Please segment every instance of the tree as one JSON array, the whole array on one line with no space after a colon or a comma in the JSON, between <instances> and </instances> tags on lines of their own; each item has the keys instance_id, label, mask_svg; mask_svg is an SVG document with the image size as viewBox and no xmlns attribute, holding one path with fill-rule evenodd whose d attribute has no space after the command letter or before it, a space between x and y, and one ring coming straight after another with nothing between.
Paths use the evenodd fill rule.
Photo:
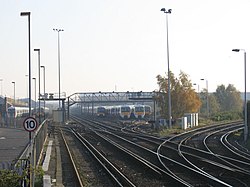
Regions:
<instances>
[{"instance_id":1,"label":"tree","mask_svg":"<svg viewBox=\"0 0 250 187\"><path fill-rule=\"evenodd\" d=\"M220 111L220 105L217 100L217 98L214 93L207 93L207 89L203 89L200 93L200 99L202 104L201 105L200 112L201 116L207 116L209 113L209 117L210 116ZM207 100L209 105L207 108Z\"/></svg>"},{"instance_id":2,"label":"tree","mask_svg":"<svg viewBox=\"0 0 250 187\"><path fill-rule=\"evenodd\" d=\"M201 105L200 109L199 113L200 111L200 114L206 114L207 112L207 91L208 90L204 89L199 93L200 97Z\"/></svg>"},{"instance_id":3,"label":"tree","mask_svg":"<svg viewBox=\"0 0 250 187\"><path fill-rule=\"evenodd\" d=\"M201 92L200 97L202 102L202 106L200 112L202 114L206 114L207 112L207 97L208 95L209 105L209 115L210 119L218 121L227 120L237 120L242 118L242 100L240 96L240 92L231 84L227 85L229 86L222 85L218 86L215 93L209 93L207 96L207 90L205 89Z\"/></svg>"},{"instance_id":4,"label":"tree","mask_svg":"<svg viewBox=\"0 0 250 187\"><path fill-rule=\"evenodd\" d=\"M181 71L178 78L175 78L173 73L171 72L170 71L171 92L172 116L173 118L177 118L182 117L185 113L198 112L201 105L201 102L198 95L194 90L192 87L192 83L189 79L188 75ZM155 78L157 78L157 82L159 86L159 90L160 94L157 99L159 105L161 109L161 115L165 117L168 116L168 79L159 75Z\"/></svg>"},{"instance_id":5,"label":"tree","mask_svg":"<svg viewBox=\"0 0 250 187\"><path fill-rule=\"evenodd\" d=\"M240 96L240 92L231 84L230 84L226 87L223 85L221 85L217 87L215 95L219 104L220 104L220 111L241 111L242 109L242 100Z\"/></svg>"},{"instance_id":6,"label":"tree","mask_svg":"<svg viewBox=\"0 0 250 187\"><path fill-rule=\"evenodd\" d=\"M209 110L210 115L213 115L219 112L220 110L220 106L218 102L216 96L215 98L215 94L210 94L209 97L209 106L210 112Z\"/></svg>"}]
</instances>

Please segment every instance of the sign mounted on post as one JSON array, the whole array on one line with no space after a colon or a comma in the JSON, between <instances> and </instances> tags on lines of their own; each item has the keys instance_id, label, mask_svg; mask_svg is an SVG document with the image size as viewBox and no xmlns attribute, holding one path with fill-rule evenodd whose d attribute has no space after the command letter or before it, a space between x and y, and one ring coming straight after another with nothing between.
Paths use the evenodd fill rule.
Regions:
<instances>
[{"instance_id":1,"label":"sign mounted on post","mask_svg":"<svg viewBox=\"0 0 250 187\"><path fill-rule=\"evenodd\" d=\"M30 132L35 131L38 126L38 124L35 118L31 117L29 117L25 119L23 123L24 128L25 130Z\"/></svg>"}]
</instances>

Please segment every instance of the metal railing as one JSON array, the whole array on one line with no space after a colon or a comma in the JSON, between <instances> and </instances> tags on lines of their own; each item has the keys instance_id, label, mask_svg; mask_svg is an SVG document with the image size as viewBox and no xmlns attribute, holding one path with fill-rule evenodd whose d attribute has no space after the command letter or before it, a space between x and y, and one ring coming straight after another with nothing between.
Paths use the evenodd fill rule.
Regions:
<instances>
[{"instance_id":1,"label":"metal railing","mask_svg":"<svg viewBox=\"0 0 250 187\"><path fill-rule=\"evenodd\" d=\"M36 177L35 172L42 158L43 154L42 154L45 142L46 142L47 135L48 129L48 120L44 120L38 128L34 133L31 140L27 145L20 156L19 157L16 161L13 167L17 170L23 170L18 172L21 173L25 170L29 170L30 175L26 177L29 179L29 184L26 183L28 182L24 179L23 183L22 181L22 186L25 187L29 186L32 187L34 186L36 179Z\"/></svg>"}]
</instances>

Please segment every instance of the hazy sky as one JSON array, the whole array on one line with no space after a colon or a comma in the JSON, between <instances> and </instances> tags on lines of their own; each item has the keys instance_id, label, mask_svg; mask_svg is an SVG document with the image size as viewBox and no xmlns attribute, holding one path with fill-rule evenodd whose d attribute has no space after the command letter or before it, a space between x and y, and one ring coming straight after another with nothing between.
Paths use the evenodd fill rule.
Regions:
<instances>
[{"instance_id":1,"label":"hazy sky","mask_svg":"<svg viewBox=\"0 0 250 187\"><path fill-rule=\"evenodd\" d=\"M54 27L66 30L60 33L61 51L61 91L68 95L77 92L112 91L151 91L158 89L156 77L159 73L164 76L167 71L166 26L166 14L160 11L161 8L172 9L172 14L168 15L169 36L170 68L177 77L181 70L189 75L193 83L199 84L200 90L206 87L205 81L200 81L201 77L208 80L209 91L214 91L219 84L233 84L239 91L244 91L244 66L243 52L237 53L232 52L232 48L240 48L250 52L250 28L249 24L250 12L250 0L245 0L39 0L0 0L0 54L0 67L1 92L8 97L13 97L14 91L12 81L16 81L16 98L27 97L27 86L28 78L24 76L28 73L28 18L19 16L21 11L31 11L32 76L38 78L38 54L32 50L36 48L41 48L41 65L46 66L46 92L53 93L58 92L57 32L52 31ZM43 92L43 74L41 70L41 92ZM34 88L34 80L31 87ZM32 99L34 94L32 89ZM250 85L247 90L250 91Z\"/></svg>"}]
</instances>

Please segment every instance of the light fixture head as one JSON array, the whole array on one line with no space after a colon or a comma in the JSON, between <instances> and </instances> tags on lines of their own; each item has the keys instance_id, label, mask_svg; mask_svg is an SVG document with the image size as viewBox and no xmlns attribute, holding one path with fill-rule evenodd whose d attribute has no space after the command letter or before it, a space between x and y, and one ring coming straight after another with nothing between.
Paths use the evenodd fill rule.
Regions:
<instances>
[{"instance_id":1,"label":"light fixture head","mask_svg":"<svg viewBox=\"0 0 250 187\"><path fill-rule=\"evenodd\" d=\"M29 16L30 14L30 12L21 12L21 14L19 15L24 16Z\"/></svg>"},{"instance_id":2,"label":"light fixture head","mask_svg":"<svg viewBox=\"0 0 250 187\"><path fill-rule=\"evenodd\" d=\"M167 12L165 8L162 8L161 11L165 12L163 13L167 13L171 14L172 10L173 9L168 9L168 10Z\"/></svg>"},{"instance_id":3,"label":"light fixture head","mask_svg":"<svg viewBox=\"0 0 250 187\"><path fill-rule=\"evenodd\" d=\"M53 29L53 30L58 32L63 31L65 30L61 29Z\"/></svg>"},{"instance_id":4,"label":"light fixture head","mask_svg":"<svg viewBox=\"0 0 250 187\"><path fill-rule=\"evenodd\" d=\"M241 50L239 49L232 49L233 52L239 52Z\"/></svg>"}]
</instances>

